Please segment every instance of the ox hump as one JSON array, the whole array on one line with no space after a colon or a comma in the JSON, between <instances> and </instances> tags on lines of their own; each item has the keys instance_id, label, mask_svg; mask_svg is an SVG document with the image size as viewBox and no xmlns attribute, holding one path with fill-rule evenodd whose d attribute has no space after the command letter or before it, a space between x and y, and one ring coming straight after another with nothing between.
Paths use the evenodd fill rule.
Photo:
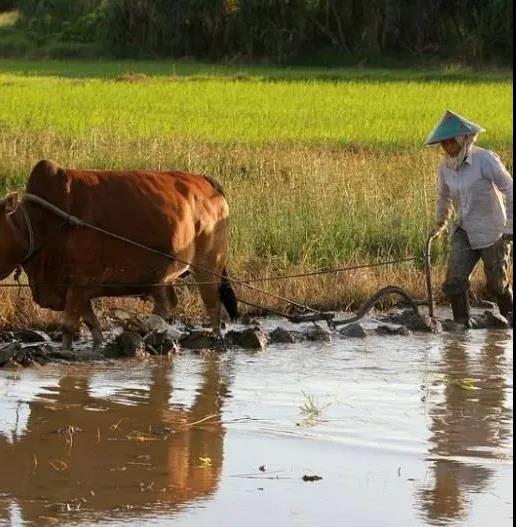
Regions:
<instances>
[{"instance_id":1,"label":"ox hump","mask_svg":"<svg viewBox=\"0 0 516 527\"><path fill-rule=\"evenodd\" d=\"M62 168L55 161L45 159L38 162L34 167L30 175L38 175L42 174L47 175L57 175Z\"/></svg>"}]
</instances>

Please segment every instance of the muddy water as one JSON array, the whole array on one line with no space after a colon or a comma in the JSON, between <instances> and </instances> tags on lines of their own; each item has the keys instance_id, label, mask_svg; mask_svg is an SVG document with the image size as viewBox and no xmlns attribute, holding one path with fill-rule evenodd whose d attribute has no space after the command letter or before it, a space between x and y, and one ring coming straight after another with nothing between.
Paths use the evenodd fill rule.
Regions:
<instances>
[{"instance_id":1,"label":"muddy water","mask_svg":"<svg viewBox=\"0 0 516 527\"><path fill-rule=\"evenodd\" d=\"M325 344L272 346L265 352L185 353L168 362L124 362L113 365L50 366L35 370L0 372L0 525L124 525L178 526L231 525L260 526L362 525L403 526L423 525L508 526L512 516L512 331L476 332L467 336L455 335L368 338L364 341L338 340ZM320 481L303 482L304 475L323 477Z\"/></svg>"}]
</instances>

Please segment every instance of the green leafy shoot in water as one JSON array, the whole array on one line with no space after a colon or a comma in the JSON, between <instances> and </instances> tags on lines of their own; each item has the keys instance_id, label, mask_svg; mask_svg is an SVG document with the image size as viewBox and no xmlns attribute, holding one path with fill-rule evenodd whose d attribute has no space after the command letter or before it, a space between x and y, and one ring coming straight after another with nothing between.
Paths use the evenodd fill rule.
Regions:
<instances>
[{"instance_id":1,"label":"green leafy shoot in water","mask_svg":"<svg viewBox=\"0 0 516 527\"><path fill-rule=\"evenodd\" d=\"M478 379L465 377L466 378L455 378L448 376L444 375L443 380L446 384L456 386L466 391L476 391L482 389L474 384Z\"/></svg>"},{"instance_id":2,"label":"green leafy shoot in water","mask_svg":"<svg viewBox=\"0 0 516 527\"><path fill-rule=\"evenodd\" d=\"M305 421L312 422L319 420L323 412L330 404L323 405L316 399L315 395L304 392L306 391L301 391L304 398L303 402L300 406L300 410L304 417Z\"/></svg>"}]
</instances>

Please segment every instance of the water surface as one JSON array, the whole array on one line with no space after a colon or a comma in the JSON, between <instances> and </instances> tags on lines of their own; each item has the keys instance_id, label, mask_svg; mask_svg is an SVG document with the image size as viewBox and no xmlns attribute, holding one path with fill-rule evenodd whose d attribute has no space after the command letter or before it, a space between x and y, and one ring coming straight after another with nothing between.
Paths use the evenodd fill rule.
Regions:
<instances>
[{"instance_id":1,"label":"water surface","mask_svg":"<svg viewBox=\"0 0 516 527\"><path fill-rule=\"evenodd\" d=\"M300 526L305 525L459 526L510 525L512 516L512 330L450 335L399 337L369 337L365 340L335 339L332 343L271 346L266 352L184 353L170 361L124 362L108 365L47 366L39 369L0 372L0 525L165 526L244 525ZM304 482L304 475L323 477L317 482Z\"/></svg>"}]
</instances>

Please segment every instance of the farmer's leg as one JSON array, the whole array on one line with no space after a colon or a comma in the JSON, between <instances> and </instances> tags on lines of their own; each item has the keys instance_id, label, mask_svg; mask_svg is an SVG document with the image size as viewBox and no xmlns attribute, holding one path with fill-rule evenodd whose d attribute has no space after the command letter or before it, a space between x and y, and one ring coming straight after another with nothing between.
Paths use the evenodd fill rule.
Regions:
<instances>
[{"instance_id":1,"label":"farmer's leg","mask_svg":"<svg viewBox=\"0 0 516 527\"><path fill-rule=\"evenodd\" d=\"M446 279L443 288L445 294L451 303L452 307L454 321L465 324L468 328L470 324L470 315L469 298L468 294L470 285L470 276L480 257L480 253L472 249L466 233L463 229L457 228L452 235L450 255L448 265Z\"/></svg>"},{"instance_id":2,"label":"farmer's leg","mask_svg":"<svg viewBox=\"0 0 516 527\"><path fill-rule=\"evenodd\" d=\"M509 278L510 244L506 241L501 239L491 247L482 250L482 255L488 288L490 292L496 300L501 314L512 321L513 301L513 294Z\"/></svg>"}]
</instances>

